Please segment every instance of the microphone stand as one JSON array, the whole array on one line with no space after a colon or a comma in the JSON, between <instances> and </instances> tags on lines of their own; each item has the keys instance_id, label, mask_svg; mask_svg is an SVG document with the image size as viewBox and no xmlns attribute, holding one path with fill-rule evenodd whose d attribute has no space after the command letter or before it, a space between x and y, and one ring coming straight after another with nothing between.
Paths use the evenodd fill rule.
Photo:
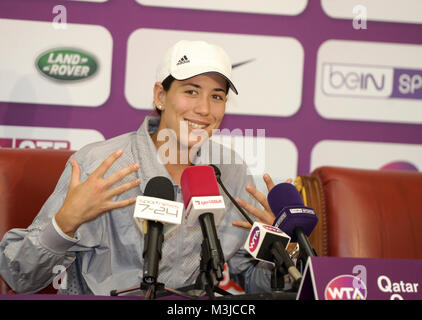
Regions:
<instances>
[{"instance_id":1,"label":"microphone stand","mask_svg":"<svg viewBox=\"0 0 422 320\"><path fill-rule=\"evenodd\" d=\"M214 293L218 293L222 295L231 295L230 293L218 287L218 283L223 279L224 263L224 257L219 240L217 236L213 214L209 212L199 216L199 220L203 236L201 248L200 272L193 289L199 289L206 292L210 300L216 298ZM150 300L156 298L159 291L166 291L191 299L195 299L197 297L183 292L181 290L187 291L191 289L191 285L185 288L181 288L177 290L167 288L161 283L156 282L156 276L143 277L143 281L140 286L139 286L118 291L114 290L109 293L113 296L116 296L122 293L138 290L148 290L144 298ZM151 273L150 274L156 275L157 274Z\"/></svg>"},{"instance_id":2,"label":"microphone stand","mask_svg":"<svg viewBox=\"0 0 422 320\"><path fill-rule=\"evenodd\" d=\"M145 300L151 300L156 299L157 295L157 291L162 291L166 290L163 288L165 288L163 283L156 282L152 283L147 283L143 281L142 283L141 281L140 289L146 291Z\"/></svg>"},{"instance_id":3,"label":"microphone stand","mask_svg":"<svg viewBox=\"0 0 422 320\"><path fill-rule=\"evenodd\" d=\"M276 291L283 291L283 290L285 286L284 276L287 272L283 266L279 264L278 265L276 264L273 269L272 271L271 278L271 288L273 292Z\"/></svg>"},{"instance_id":4,"label":"microphone stand","mask_svg":"<svg viewBox=\"0 0 422 320\"><path fill-rule=\"evenodd\" d=\"M276 264L272 272L271 279L271 285L272 291L281 291L284 289L285 283L284 279L284 275L288 273L282 264ZM225 187L221 179L221 173L220 169L216 166L212 164L209 166L213 167L216 177L218 183L221 187L226 195L230 200L232 204L236 207L246 220L253 226L253 221L238 204Z\"/></svg>"},{"instance_id":5,"label":"microphone stand","mask_svg":"<svg viewBox=\"0 0 422 320\"><path fill-rule=\"evenodd\" d=\"M162 254L162 247L164 239L163 232L163 225L161 222L153 221L147 221L147 231L144 237L144 249L143 254L144 262L143 275L143 279L140 285L141 290L146 290L147 292L145 299L149 300L155 299L158 290L162 291L164 288L164 284L157 282L159 261L160 261Z\"/></svg>"},{"instance_id":6,"label":"microphone stand","mask_svg":"<svg viewBox=\"0 0 422 320\"><path fill-rule=\"evenodd\" d=\"M197 279L197 287L202 290L207 291L206 292L210 299L215 299L214 290L215 287L218 282L215 272L212 268L210 259L211 259L210 251L208 242L204 239L201 245L201 249L200 272Z\"/></svg>"},{"instance_id":7,"label":"microphone stand","mask_svg":"<svg viewBox=\"0 0 422 320\"><path fill-rule=\"evenodd\" d=\"M213 214L211 213L205 213L199 216L199 220L203 236L203 240L201 246L200 272L197 279L196 284L197 288L205 291L210 299L215 299L214 292L224 295L232 295L218 287L218 283L223 279L224 262L224 256L222 252L221 245L217 236Z\"/></svg>"},{"instance_id":8,"label":"microphone stand","mask_svg":"<svg viewBox=\"0 0 422 320\"><path fill-rule=\"evenodd\" d=\"M120 290L111 290L110 292L110 296L118 296L121 294L127 293L135 291L143 290L147 289L147 292L145 296L145 300L151 300L156 298L157 296L157 292L163 292L163 294L158 294L159 297L163 296L167 296L171 294L173 294L190 299L197 299L197 297L186 293L181 291L181 290L172 289L164 286L164 284L160 283L155 286L154 291L155 292L152 292L152 288L149 293L147 287L145 287L144 283L141 283L141 285ZM154 295L153 299L152 295Z\"/></svg>"},{"instance_id":9,"label":"microphone stand","mask_svg":"<svg viewBox=\"0 0 422 320\"><path fill-rule=\"evenodd\" d=\"M144 242L144 248L143 255L144 261L143 278L140 286L125 289L118 291L113 289L110 293L111 296L116 296L120 294L138 290L142 291L146 291L145 298L147 300L152 300L157 298L157 294L161 292L171 293L188 298L194 299L194 297L183 292L165 287L164 283L157 282L159 261L161 259L162 249L162 244L164 240L163 233L163 224L156 221L148 221L148 231L145 235Z\"/></svg>"},{"instance_id":10,"label":"microphone stand","mask_svg":"<svg viewBox=\"0 0 422 320\"><path fill-rule=\"evenodd\" d=\"M293 279L292 288L294 291L298 291L300 284L302 280L302 276L295 266L289 255L280 242L278 241L273 243L270 250L273 256L273 260L276 266L275 269L279 269L280 273L282 273L287 270L287 272Z\"/></svg>"},{"instance_id":11,"label":"microphone stand","mask_svg":"<svg viewBox=\"0 0 422 320\"><path fill-rule=\"evenodd\" d=\"M301 272L302 274L306 265L308 258L317 256L316 250L312 247L302 227L299 226L295 227L294 232L297 238L297 241L299 245L300 252L299 256L297 260L300 269L302 269Z\"/></svg>"}]
</instances>

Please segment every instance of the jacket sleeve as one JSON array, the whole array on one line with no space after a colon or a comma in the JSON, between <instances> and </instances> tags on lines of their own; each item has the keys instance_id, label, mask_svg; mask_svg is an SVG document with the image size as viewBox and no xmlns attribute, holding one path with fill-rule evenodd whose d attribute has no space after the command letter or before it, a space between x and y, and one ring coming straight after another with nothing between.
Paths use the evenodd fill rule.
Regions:
<instances>
[{"instance_id":1,"label":"jacket sleeve","mask_svg":"<svg viewBox=\"0 0 422 320\"><path fill-rule=\"evenodd\" d=\"M254 258L247 253L245 249L241 249L228 261L228 265L231 279L243 287L246 293L256 293L271 292L271 271L272 267L271 264L261 261L254 260Z\"/></svg>"},{"instance_id":2,"label":"jacket sleeve","mask_svg":"<svg viewBox=\"0 0 422 320\"><path fill-rule=\"evenodd\" d=\"M25 229L12 229L5 234L0 244L0 275L9 285L13 290L19 293L34 293L44 288L50 284L56 275L52 272L55 266L61 265L67 268L75 259L76 253L68 250L78 242L78 232L76 233L75 238L71 238L62 233L54 221L54 216L58 211L62 205L66 196L72 170L69 161L62 174L54 191L43 206L31 225Z\"/></svg>"}]
</instances>

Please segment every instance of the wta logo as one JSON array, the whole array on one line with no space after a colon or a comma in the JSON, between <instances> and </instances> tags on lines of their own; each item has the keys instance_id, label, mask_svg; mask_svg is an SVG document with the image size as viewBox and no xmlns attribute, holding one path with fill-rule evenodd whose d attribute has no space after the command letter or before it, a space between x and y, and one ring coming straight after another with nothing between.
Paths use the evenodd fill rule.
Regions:
<instances>
[{"instance_id":1,"label":"wta logo","mask_svg":"<svg viewBox=\"0 0 422 320\"><path fill-rule=\"evenodd\" d=\"M324 291L325 300L365 300L367 296L367 289L365 283L359 278L355 276L351 275L341 275L336 277L329 282Z\"/></svg>"},{"instance_id":2,"label":"wta logo","mask_svg":"<svg viewBox=\"0 0 422 320\"><path fill-rule=\"evenodd\" d=\"M252 252L254 252L256 249L259 242L260 234L260 229L259 227L255 227L249 239L249 250Z\"/></svg>"}]
</instances>

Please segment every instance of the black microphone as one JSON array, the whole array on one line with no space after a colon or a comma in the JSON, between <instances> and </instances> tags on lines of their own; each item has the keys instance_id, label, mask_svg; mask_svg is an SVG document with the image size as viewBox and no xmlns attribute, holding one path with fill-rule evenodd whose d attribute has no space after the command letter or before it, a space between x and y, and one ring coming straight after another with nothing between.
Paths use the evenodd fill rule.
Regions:
<instances>
[{"instance_id":1,"label":"black microphone","mask_svg":"<svg viewBox=\"0 0 422 320\"><path fill-rule=\"evenodd\" d=\"M221 180L221 173L220 169L216 166L212 164L210 165L214 170L217 181L223 190L224 192L230 200L235 206L247 221L248 221L252 226L254 222L239 205L227 190Z\"/></svg>"},{"instance_id":2,"label":"black microphone","mask_svg":"<svg viewBox=\"0 0 422 320\"><path fill-rule=\"evenodd\" d=\"M264 224L259 222L255 222L251 229L247 240L245 243L244 247L248 253L252 255L255 259L275 263L277 269L279 269L281 274L285 274L284 270L289 273L293 280L293 288L297 290L302 279L300 272L298 271L286 250L287 247L290 242L290 236L288 235L278 228L273 226Z\"/></svg>"},{"instance_id":3,"label":"black microphone","mask_svg":"<svg viewBox=\"0 0 422 320\"><path fill-rule=\"evenodd\" d=\"M143 280L145 283L152 284L156 282L158 277L158 270L159 264L162 254L162 246L164 238L163 233L163 222L147 220L147 229L144 236L144 242L143 257L144 261L143 272ZM173 185L169 179L165 177L160 176L150 179L145 187L144 196L149 197L167 200L174 201L174 190Z\"/></svg>"}]
</instances>

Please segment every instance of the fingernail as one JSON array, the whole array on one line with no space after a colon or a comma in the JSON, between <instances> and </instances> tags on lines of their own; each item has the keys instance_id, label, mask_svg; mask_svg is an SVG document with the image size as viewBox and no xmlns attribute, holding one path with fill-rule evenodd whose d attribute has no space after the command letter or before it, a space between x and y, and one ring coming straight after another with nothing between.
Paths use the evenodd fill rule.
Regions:
<instances>
[{"instance_id":1,"label":"fingernail","mask_svg":"<svg viewBox=\"0 0 422 320\"><path fill-rule=\"evenodd\" d=\"M140 168L139 163L138 165L137 163L133 165L134 169L138 170Z\"/></svg>"},{"instance_id":2,"label":"fingernail","mask_svg":"<svg viewBox=\"0 0 422 320\"><path fill-rule=\"evenodd\" d=\"M116 155L120 156L123 152L124 151L120 149L116 151Z\"/></svg>"}]
</instances>

